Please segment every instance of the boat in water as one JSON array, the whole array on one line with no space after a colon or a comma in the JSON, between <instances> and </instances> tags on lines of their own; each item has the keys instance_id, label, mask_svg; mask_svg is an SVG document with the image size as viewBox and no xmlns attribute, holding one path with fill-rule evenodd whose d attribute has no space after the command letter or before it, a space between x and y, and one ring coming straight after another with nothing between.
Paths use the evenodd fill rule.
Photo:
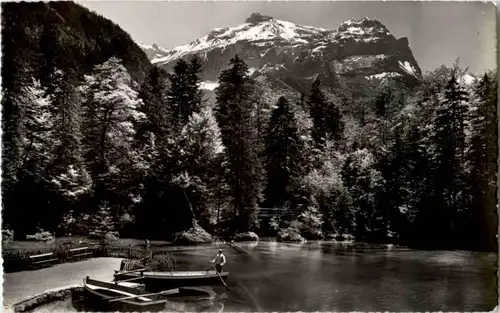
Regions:
<instances>
[{"instance_id":1,"label":"boat in water","mask_svg":"<svg viewBox=\"0 0 500 313\"><path fill-rule=\"evenodd\" d=\"M93 307L101 311L141 312L165 311L164 310L170 311L174 309L177 311L198 311L203 308L210 308L213 304L213 300L218 296L213 290L200 287L181 287L153 293L143 290L143 284L124 282L108 282L91 279L87 276L84 280L84 288L86 296L90 298Z\"/></svg>"},{"instance_id":2,"label":"boat in water","mask_svg":"<svg viewBox=\"0 0 500 313\"><path fill-rule=\"evenodd\" d=\"M139 281L145 285L145 291L154 292L180 287L203 286L207 286L225 284L229 275L229 272L224 272L218 273L214 270L210 271L181 271L159 272L140 270L135 270L133 271L115 271L114 278L115 281Z\"/></svg>"},{"instance_id":3,"label":"boat in water","mask_svg":"<svg viewBox=\"0 0 500 313\"><path fill-rule=\"evenodd\" d=\"M121 284L96 280L86 277L83 282L85 293L92 300L92 304L96 306L97 309L104 311L137 312L144 312L163 311L168 300L163 295L169 292L174 293L178 291L174 290L170 290L162 295L163 294L152 294L139 288L125 286Z\"/></svg>"}]
</instances>

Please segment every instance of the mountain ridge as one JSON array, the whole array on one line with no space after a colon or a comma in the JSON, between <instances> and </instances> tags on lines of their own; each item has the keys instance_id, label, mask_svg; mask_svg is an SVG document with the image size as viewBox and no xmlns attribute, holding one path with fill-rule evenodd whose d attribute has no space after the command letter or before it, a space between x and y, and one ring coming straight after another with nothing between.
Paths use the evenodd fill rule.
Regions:
<instances>
[{"instance_id":1,"label":"mountain ridge","mask_svg":"<svg viewBox=\"0 0 500 313\"><path fill-rule=\"evenodd\" d=\"M201 57L205 63L202 79L208 81L216 81L219 72L224 69L231 57L237 54L247 63L254 77L264 76L301 92L309 87L313 79L319 78L334 84L341 82L354 83L367 83L380 82L390 77L401 77L412 84L417 83L423 74L410 49L408 39L404 37L397 39L392 35L386 26L379 21L368 17L343 21L335 31L318 27L301 25L257 13L253 13L244 23L234 27L215 28L203 36L186 44L169 50L158 47L147 50L151 63L170 70L177 60L186 59L195 54Z\"/></svg>"}]
</instances>

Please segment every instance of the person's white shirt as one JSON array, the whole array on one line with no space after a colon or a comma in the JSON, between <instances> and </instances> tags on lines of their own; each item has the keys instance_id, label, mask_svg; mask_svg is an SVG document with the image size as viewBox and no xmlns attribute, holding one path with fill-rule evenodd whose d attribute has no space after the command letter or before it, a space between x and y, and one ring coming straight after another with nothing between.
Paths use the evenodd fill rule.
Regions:
<instances>
[{"instance_id":1,"label":"person's white shirt","mask_svg":"<svg viewBox=\"0 0 500 313\"><path fill-rule=\"evenodd\" d=\"M226 259L223 253L218 253L220 254L217 254L215 258L212 261L212 263L218 264L222 266L226 263Z\"/></svg>"}]
</instances>

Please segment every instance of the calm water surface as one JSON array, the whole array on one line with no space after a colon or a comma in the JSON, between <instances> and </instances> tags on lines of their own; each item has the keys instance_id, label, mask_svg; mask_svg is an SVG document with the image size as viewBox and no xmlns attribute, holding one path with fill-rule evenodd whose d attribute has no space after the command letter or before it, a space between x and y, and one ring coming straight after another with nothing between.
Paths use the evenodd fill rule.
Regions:
<instances>
[{"instance_id":1,"label":"calm water surface","mask_svg":"<svg viewBox=\"0 0 500 313\"><path fill-rule=\"evenodd\" d=\"M493 254L458 251L424 251L392 248L385 246L378 247L356 244L325 243L289 244L262 241L258 243L238 243L247 253L224 244L198 247L154 248L171 251L177 261L177 270L205 270L210 267L209 260L213 259L219 247L223 248L228 262L224 269L230 272L228 280L229 292L222 286L212 287L220 296L225 312L238 311L385 311L491 311L496 305L496 272L497 256ZM50 305L36 310L40 312L71 311L71 302Z\"/></svg>"},{"instance_id":2,"label":"calm water surface","mask_svg":"<svg viewBox=\"0 0 500 313\"><path fill-rule=\"evenodd\" d=\"M330 243L287 244L272 242L239 243L249 254L222 244L228 262L224 269L230 272L228 280L229 293L222 287L214 288L220 293L226 293L225 306L224 311L425 311L488 311L493 309L497 304L496 281L497 255L493 254L461 251L424 251L392 248L385 246L376 248L365 245ZM177 259L177 270L198 270L207 268L208 262L214 257L218 246L192 248L188 250L172 252Z\"/></svg>"}]
</instances>

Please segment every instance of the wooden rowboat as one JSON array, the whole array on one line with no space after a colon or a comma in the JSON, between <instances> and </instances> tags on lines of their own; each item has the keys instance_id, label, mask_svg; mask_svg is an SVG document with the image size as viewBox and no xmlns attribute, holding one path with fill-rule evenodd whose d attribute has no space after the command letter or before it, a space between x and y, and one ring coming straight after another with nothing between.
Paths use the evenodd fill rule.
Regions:
<instances>
[{"instance_id":1,"label":"wooden rowboat","mask_svg":"<svg viewBox=\"0 0 500 313\"><path fill-rule=\"evenodd\" d=\"M141 283L145 285L145 289L150 292L154 292L164 290L187 286L209 286L222 284L223 280L225 284L230 272L224 272L218 273L214 271L184 271L156 272L143 270L129 271L115 271L114 278L115 281L141 281Z\"/></svg>"},{"instance_id":2,"label":"wooden rowboat","mask_svg":"<svg viewBox=\"0 0 500 313\"><path fill-rule=\"evenodd\" d=\"M108 311L142 312L153 311L159 311L164 310L167 300L164 296L168 293L178 293L178 290L172 290L166 291L161 294L152 294L138 288L128 287L121 284L90 279L88 276L83 281L85 293L94 301L91 302L97 306L99 310Z\"/></svg>"}]
</instances>

